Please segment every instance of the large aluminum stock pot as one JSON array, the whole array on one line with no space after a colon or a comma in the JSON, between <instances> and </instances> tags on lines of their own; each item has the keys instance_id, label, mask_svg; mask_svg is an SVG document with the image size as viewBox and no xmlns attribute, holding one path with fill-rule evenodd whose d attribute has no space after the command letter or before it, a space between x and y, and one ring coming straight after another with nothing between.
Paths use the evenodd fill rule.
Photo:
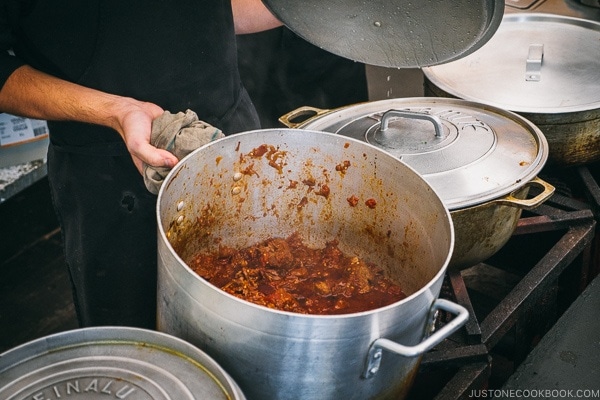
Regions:
<instances>
[{"instance_id":1,"label":"large aluminum stock pot","mask_svg":"<svg viewBox=\"0 0 600 400\"><path fill-rule=\"evenodd\" d=\"M449 269L464 269L483 261L495 254L511 238L523 209L535 208L553 194L555 188L537 177L548 156L548 145L544 135L533 123L518 115L498 108L464 100L445 98L398 98L352 105L334 110L322 110L304 106L281 117L280 121L289 127L331 132L362 140L385 150L415 169L435 189L451 212L456 236L456 242ZM540 190L533 198L527 198L531 187Z\"/></svg>"},{"instance_id":2,"label":"large aluminum stock pot","mask_svg":"<svg viewBox=\"0 0 600 400\"><path fill-rule=\"evenodd\" d=\"M415 171L391 155L364 142L329 133L297 129L272 129L246 132L220 139L198 149L182 160L167 177L159 193L157 209L159 241L158 328L195 344L212 356L231 374L249 399L400 399L405 396L423 353L436 345L466 322L468 314L465 308L437 297L454 243L454 234L449 212L435 192ZM214 250L220 245L244 247L272 237L285 237L297 231L308 246L323 247L327 240L338 239L341 251L381 265L390 277L402 285L409 297L388 306L359 313L339 315L305 315L271 309L239 299L213 286L192 271L184 260L199 250ZM440 309L457 316L431 335L433 316ZM347 200L354 195L361 200L354 206ZM324 184L329 187L329 195L323 195Z\"/></svg>"}]
</instances>

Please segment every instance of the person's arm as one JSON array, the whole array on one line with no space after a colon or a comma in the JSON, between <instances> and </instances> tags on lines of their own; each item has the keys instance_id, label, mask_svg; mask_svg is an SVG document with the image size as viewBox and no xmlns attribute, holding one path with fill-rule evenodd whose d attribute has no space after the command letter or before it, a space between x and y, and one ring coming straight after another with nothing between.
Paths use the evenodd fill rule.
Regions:
<instances>
[{"instance_id":1,"label":"person's arm","mask_svg":"<svg viewBox=\"0 0 600 400\"><path fill-rule=\"evenodd\" d=\"M157 105L125 97L118 96L85 87L62 80L36 70L29 66L24 65L12 71L0 89L0 111L25 117L50 120L69 120L102 125L115 129L122 137L140 173L144 162L152 166L173 167L179 160L171 153L150 145L151 126L152 120L162 114L163 110ZM232 0L236 33L251 33L276 27L282 25L259 0Z\"/></svg>"},{"instance_id":2,"label":"person's arm","mask_svg":"<svg viewBox=\"0 0 600 400\"><path fill-rule=\"evenodd\" d=\"M85 87L59 79L24 65L15 70L9 77L0 91L0 111L31 118L51 120L69 120L101 125L115 129L122 137L138 169L142 171L142 162L155 166L173 167L178 161L176 157L168 151L155 148L149 144L152 120L162 114L163 109L154 104L114 95Z\"/></svg>"},{"instance_id":3,"label":"person's arm","mask_svg":"<svg viewBox=\"0 0 600 400\"><path fill-rule=\"evenodd\" d=\"M231 0L236 34L245 34L254 33L271 29L281 26L282 24L268 9L262 2L261 0Z\"/></svg>"}]
</instances>

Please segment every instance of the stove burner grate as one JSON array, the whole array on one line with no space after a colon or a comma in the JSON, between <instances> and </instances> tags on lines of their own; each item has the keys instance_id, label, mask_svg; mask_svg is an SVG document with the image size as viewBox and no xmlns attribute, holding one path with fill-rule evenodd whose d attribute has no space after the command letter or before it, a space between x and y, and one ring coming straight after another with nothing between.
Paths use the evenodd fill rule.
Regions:
<instances>
[{"instance_id":1,"label":"stove burner grate","mask_svg":"<svg viewBox=\"0 0 600 400\"><path fill-rule=\"evenodd\" d=\"M464 398L474 390L499 389L546 332L554 325L560 316L600 271L596 254L600 246L595 234L597 217L600 213L600 189L597 184L598 168L585 166L559 171L550 171L548 176L540 176L558 188L552 197L533 211L524 212L511 239L498 253L484 262L462 271L448 271L439 297L458 302L469 310L471 317L463 328L429 352L424 355L408 399L434 398L439 400ZM440 314L435 323L442 326L450 316Z\"/></svg>"}]
</instances>

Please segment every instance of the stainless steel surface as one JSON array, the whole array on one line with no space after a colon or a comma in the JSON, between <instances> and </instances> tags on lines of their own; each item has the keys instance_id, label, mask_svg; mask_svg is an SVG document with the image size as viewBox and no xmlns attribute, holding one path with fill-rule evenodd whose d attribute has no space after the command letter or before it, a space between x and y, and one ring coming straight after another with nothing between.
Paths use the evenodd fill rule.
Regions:
<instances>
[{"instance_id":1,"label":"stainless steel surface","mask_svg":"<svg viewBox=\"0 0 600 400\"><path fill-rule=\"evenodd\" d=\"M464 58L447 64L423 68L426 78L438 87L456 97L481 102L520 113L543 113L548 114L589 111L600 108L600 30L600 23L576 18L544 14L523 14L505 15L495 36L479 50ZM532 45L538 48L539 78L533 81L527 79L526 72L530 62L528 58Z\"/></svg>"},{"instance_id":2,"label":"stainless steel surface","mask_svg":"<svg viewBox=\"0 0 600 400\"><path fill-rule=\"evenodd\" d=\"M437 192L450 210L454 210L481 204L508 194L536 176L543 167L548 157L548 145L545 137L537 127L519 115L479 103L447 98L420 97L392 99L356 104L333 110L314 110L314 117L296 124L289 122L310 109L304 108L292 111L280 119L285 125L307 129L336 133L366 142L383 149L406 163L420 173ZM396 112L419 114L440 120L441 126L405 115L396 117ZM382 121L387 121L388 129L381 131ZM441 137L436 133L443 130Z\"/></svg>"},{"instance_id":3,"label":"stainless steel surface","mask_svg":"<svg viewBox=\"0 0 600 400\"><path fill-rule=\"evenodd\" d=\"M114 398L136 400L164 400L245 399L238 386L218 364L204 353L188 343L163 333L135 328L117 327L99 327L72 330L40 338L10 350L0 355L0 398L10 400L75 398L96 399Z\"/></svg>"},{"instance_id":4,"label":"stainless steel surface","mask_svg":"<svg viewBox=\"0 0 600 400\"><path fill-rule=\"evenodd\" d=\"M435 0L409 1L403 0L344 1L340 0L313 0L305 1L263 0L273 13L293 31L308 41L332 53L357 61L372 65L390 67L417 67L437 64L460 58L474 51L490 39L498 27L504 11L504 0L456 0L451 2Z\"/></svg>"},{"instance_id":5,"label":"stainless steel surface","mask_svg":"<svg viewBox=\"0 0 600 400\"><path fill-rule=\"evenodd\" d=\"M423 76L421 68L393 68L367 65L366 70L369 87L369 101L376 101L390 98L407 97L419 97L424 95L423 86ZM556 14L587 19L600 22L600 9L585 5L578 0L507 0L504 12L505 14L526 13L532 12Z\"/></svg>"},{"instance_id":6,"label":"stainless steel surface","mask_svg":"<svg viewBox=\"0 0 600 400\"><path fill-rule=\"evenodd\" d=\"M248 132L223 138L197 150L180 162L167 178L158 197L157 214L159 225L159 283L158 313L159 329L183 338L205 350L230 372L249 399L331 399L404 398L420 362L420 355L409 358L387 353L383 355L379 370L369 379L362 378L369 348L376 339L385 338L406 346L418 345L429 331L431 307L438 296L454 243L454 234L449 212L440 199L420 175L391 155L369 144L339 135L300 129L281 129ZM202 248L213 249L222 244L240 248L274 236L285 237L297 231L308 246L321 247L329 240L337 239L341 250L382 266L390 277L402 285L410 297L389 306L360 313L337 315L303 315L265 308L230 295L211 285L194 273L183 260ZM319 196L316 190L301 184L311 177L315 180L314 188L326 183L331 190L327 197ZM267 157L251 156L263 145L272 146L278 150ZM353 195L362 200L354 207L349 205L348 198ZM377 207L369 208L363 202L370 198L376 199ZM253 173L241 175L251 164ZM349 161L347 169L338 167Z\"/></svg>"},{"instance_id":7,"label":"stainless steel surface","mask_svg":"<svg viewBox=\"0 0 600 400\"><path fill-rule=\"evenodd\" d=\"M444 97L454 97L492 105L518 113L529 120L544 132L550 146L549 164L560 165L579 165L600 160L600 44L600 23L584 19L537 13L506 14L495 36L483 47L465 58L447 64L423 68L425 79L425 94ZM530 66L534 61L528 59L528 54L535 58L535 67Z\"/></svg>"}]
</instances>

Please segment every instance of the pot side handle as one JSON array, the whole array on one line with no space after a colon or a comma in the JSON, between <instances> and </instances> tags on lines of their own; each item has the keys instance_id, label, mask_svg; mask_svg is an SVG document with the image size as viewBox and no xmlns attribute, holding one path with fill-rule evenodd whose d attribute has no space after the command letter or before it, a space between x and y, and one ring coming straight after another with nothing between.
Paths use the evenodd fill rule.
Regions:
<instances>
[{"instance_id":1,"label":"pot side handle","mask_svg":"<svg viewBox=\"0 0 600 400\"><path fill-rule=\"evenodd\" d=\"M526 184L532 186L537 185L543 189L541 193L530 199L519 199L513 196L512 193L505 197L501 199L496 200L495 203L506 205L510 205L519 207L526 210L529 210L534 208L541 204L553 195L556 188L538 177L535 177Z\"/></svg>"},{"instance_id":2,"label":"pot side handle","mask_svg":"<svg viewBox=\"0 0 600 400\"><path fill-rule=\"evenodd\" d=\"M309 106L302 106L280 117L278 120L288 128L296 128L305 123L313 119L318 117L331 111L327 109L321 109ZM300 118L304 118L298 122L293 122L298 120Z\"/></svg>"},{"instance_id":3,"label":"pot side handle","mask_svg":"<svg viewBox=\"0 0 600 400\"><path fill-rule=\"evenodd\" d=\"M444 299L437 299L432 306L430 314L432 316L439 310L443 310L456 315L453 319L431 335L418 344L413 346L406 346L385 338L377 338L371 345L369 349L363 377L367 379L372 378L379 370L384 349L405 357L416 357L426 352L434 347L460 328L467 322L469 315L467 309L457 304Z\"/></svg>"}]
</instances>

